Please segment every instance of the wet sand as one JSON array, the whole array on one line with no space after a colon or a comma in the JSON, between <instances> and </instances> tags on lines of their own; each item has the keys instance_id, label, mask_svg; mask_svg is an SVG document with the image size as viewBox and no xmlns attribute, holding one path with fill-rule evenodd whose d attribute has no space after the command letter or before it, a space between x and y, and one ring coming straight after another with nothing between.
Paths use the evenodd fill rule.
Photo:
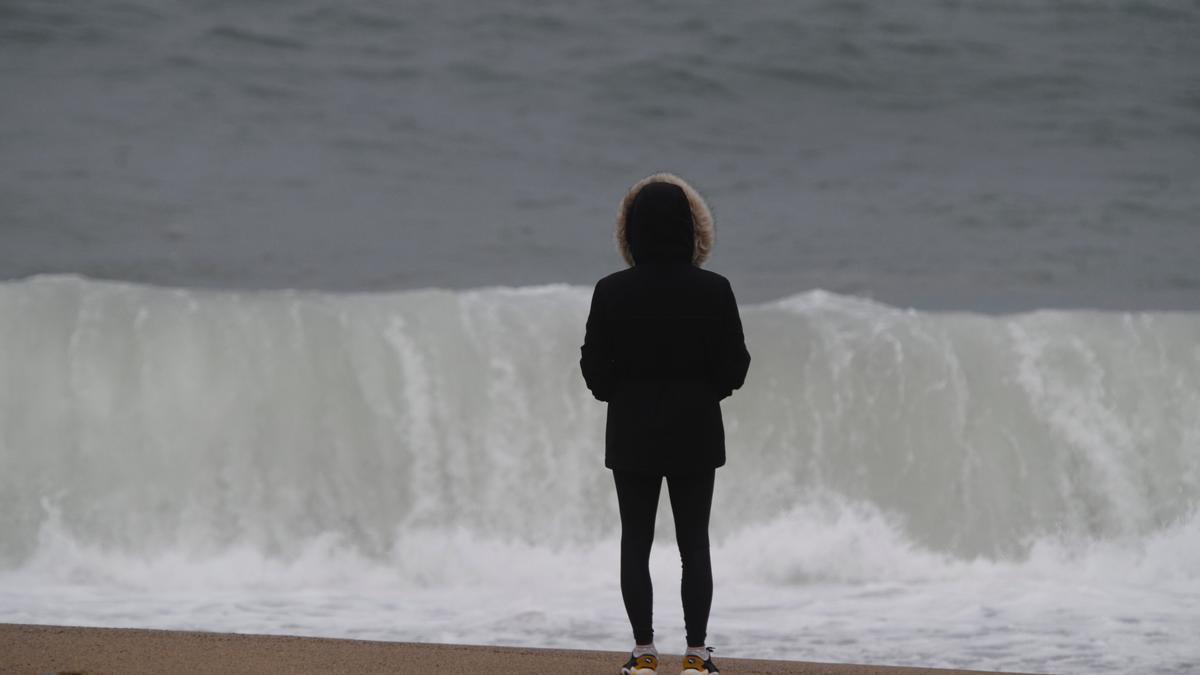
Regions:
<instances>
[{"instance_id":1,"label":"wet sand","mask_svg":"<svg viewBox=\"0 0 1200 675\"><path fill-rule=\"evenodd\" d=\"M152 630L0 624L0 673L119 675L186 673L258 674L375 673L526 675L613 675L628 655L618 652L368 641L302 637ZM941 669L723 658L715 656L723 675L867 675L905 675L983 672ZM681 656L663 653L660 673L678 673Z\"/></svg>"}]
</instances>

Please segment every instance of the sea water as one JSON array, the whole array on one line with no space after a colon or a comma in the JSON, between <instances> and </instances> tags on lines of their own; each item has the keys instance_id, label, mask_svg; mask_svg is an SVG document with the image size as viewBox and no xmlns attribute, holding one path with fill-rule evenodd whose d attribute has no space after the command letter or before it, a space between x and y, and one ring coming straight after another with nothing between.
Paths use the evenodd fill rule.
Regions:
<instances>
[{"instance_id":1,"label":"sea water","mask_svg":"<svg viewBox=\"0 0 1200 675\"><path fill-rule=\"evenodd\" d=\"M190 287L380 290L591 283L620 264L611 240L617 205L628 186L656 170L676 171L708 197L718 224L712 267L730 278L740 300L759 303L818 288L906 307L987 311L1071 308L1200 310L1200 39L1200 8L1194 0L983 0L682 2L481 0L477 2L288 0L161 2L157 0L5 0L0 18L0 279L54 272Z\"/></svg>"},{"instance_id":2,"label":"sea water","mask_svg":"<svg viewBox=\"0 0 1200 675\"><path fill-rule=\"evenodd\" d=\"M611 475L603 466L604 406L585 389L577 364L590 288L565 285L368 293L196 290L99 281L73 276L41 276L0 284L0 621L165 628L621 650L632 640L619 594L617 508ZM815 291L741 308L753 361L746 385L723 403L730 459L717 473L712 522L715 592L708 640L721 655L1056 672L1195 672L1200 666L1200 451L1200 316L1186 312L1039 311L1002 315L908 311L854 297ZM652 562L658 646L678 650L684 645L672 522L664 489Z\"/></svg>"}]
</instances>

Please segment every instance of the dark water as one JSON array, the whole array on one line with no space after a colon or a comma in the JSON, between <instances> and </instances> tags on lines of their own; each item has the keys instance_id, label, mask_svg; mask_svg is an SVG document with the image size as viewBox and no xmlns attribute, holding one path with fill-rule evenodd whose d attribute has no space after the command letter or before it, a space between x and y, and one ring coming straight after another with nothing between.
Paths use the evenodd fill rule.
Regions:
<instances>
[{"instance_id":1,"label":"dark water","mask_svg":"<svg viewBox=\"0 0 1200 675\"><path fill-rule=\"evenodd\" d=\"M728 275L749 303L820 287L906 306L998 311L1039 307L1200 309L1200 2L767 2L734 8L725 3L480 3L188 2L40 2L4 0L0 16L0 279L55 271L184 286L386 289L590 282L621 264L612 246L612 218L624 189L652 170L675 170L707 195L718 220L718 243L710 267Z\"/></svg>"}]
</instances>

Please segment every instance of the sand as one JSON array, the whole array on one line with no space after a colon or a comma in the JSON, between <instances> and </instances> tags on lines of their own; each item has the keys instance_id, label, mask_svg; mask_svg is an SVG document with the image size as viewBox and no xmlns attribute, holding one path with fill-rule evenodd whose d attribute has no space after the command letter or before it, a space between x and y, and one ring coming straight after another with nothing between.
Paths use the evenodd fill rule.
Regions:
<instances>
[{"instance_id":1,"label":"sand","mask_svg":"<svg viewBox=\"0 0 1200 675\"><path fill-rule=\"evenodd\" d=\"M319 638L153 630L0 624L0 673L116 675L191 673L249 673L306 675L312 673L410 673L426 675L484 674L559 675L614 675L628 655L617 652L367 641ZM864 674L899 675L970 673L975 671L723 658L714 655L723 675L780 674L813 675L860 675ZM663 654L659 674L679 672L680 655Z\"/></svg>"}]
</instances>

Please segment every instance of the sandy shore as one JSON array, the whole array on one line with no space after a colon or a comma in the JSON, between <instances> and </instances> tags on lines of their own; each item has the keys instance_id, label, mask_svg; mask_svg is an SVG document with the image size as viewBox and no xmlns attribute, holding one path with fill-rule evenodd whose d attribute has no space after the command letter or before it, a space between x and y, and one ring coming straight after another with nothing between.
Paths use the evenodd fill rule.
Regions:
<instances>
[{"instance_id":1,"label":"sandy shore","mask_svg":"<svg viewBox=\"0 0 1200 675\"><path fill-rule=\"evenodd\" d=\"M190 673L257 674L376 673L526 675L610 675L617 672L626 655L616 652L366 641L337 639L150 630L0 624L0 673L115 675ZM718 658L723 675L778 674L815 675L900 675L970 673L976 671ZM681 656L664 654L662 673L678 673Z\"/></svg>"}]
</instances>

